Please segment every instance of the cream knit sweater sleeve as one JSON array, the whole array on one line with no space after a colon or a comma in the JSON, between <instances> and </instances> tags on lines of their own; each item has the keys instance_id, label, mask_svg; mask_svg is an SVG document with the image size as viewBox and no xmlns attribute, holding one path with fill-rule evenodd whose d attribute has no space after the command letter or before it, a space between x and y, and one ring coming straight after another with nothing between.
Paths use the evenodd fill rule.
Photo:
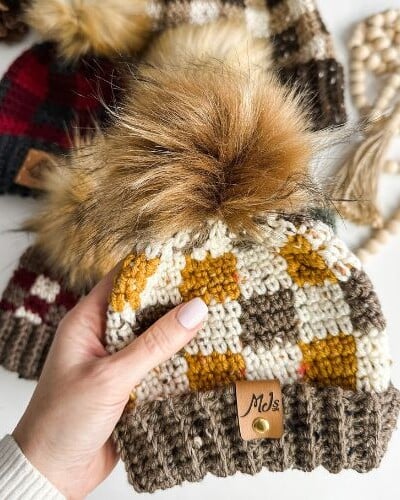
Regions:
<instances>
[{"instance_id":1,"label":"cream knit sweater sleeve","mask_svg":"<svg viewBox=\"0 0 400 500\"><path fill-rule=\"evenodd\" d=\"M0 442L0 498L10 500L61 500L65 497L59 493L56 489L26 458L12 436L6 435Z\"/></svg>"}]
</instances>

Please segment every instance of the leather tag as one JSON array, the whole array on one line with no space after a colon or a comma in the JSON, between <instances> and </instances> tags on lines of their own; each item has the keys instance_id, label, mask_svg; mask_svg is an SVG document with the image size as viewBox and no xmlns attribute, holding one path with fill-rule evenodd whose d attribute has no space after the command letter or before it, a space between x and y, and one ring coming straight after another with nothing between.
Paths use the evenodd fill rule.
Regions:
<instances>
[{"instance_id":1,"label":"leather tag","mask_svg":"<svg viewBox=\"0 0 400 500\"><path fill-rule=\"evenodd\" d=\"M14 180L14 182L22 186L34 189L42 189L42 177L44 170L50 168L54 161L51 155L45 152L31 148L27 154L24 162Z\"/></svg>"},{"instance_id":2,"label":"leather tag","mask_svg":"<svg viewBox=\"0 0 400 500\"><path fill-rule=\"evenodd\" d=\"M245 380L236 382L236 398L240 433L243 440L261 439L270 438L279 439L283 434L283 412L281 386L279 380L261 380L249 381Z\"/></svg>"}]
</instances>

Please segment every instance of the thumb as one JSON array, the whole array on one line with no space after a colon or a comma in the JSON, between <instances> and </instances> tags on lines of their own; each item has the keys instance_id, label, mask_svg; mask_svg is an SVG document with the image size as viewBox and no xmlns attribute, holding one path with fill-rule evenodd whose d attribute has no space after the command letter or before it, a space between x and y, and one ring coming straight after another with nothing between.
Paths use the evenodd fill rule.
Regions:
<instances>
[{"instance_id":1,"label":"thumb","mask_svg":"<svg viewBox=\"0 0 400 500\"><path fill-rule=\"evenodd\" d=\"M150 370L170 358L187 344L195 335L201 327L209 309L201 298L195 298L174 308L157 321L147 330L126 347L109 358L114 367L119 383L127 384L127 391L129 391L142 380Z\"/></svg>"}]
</instances>

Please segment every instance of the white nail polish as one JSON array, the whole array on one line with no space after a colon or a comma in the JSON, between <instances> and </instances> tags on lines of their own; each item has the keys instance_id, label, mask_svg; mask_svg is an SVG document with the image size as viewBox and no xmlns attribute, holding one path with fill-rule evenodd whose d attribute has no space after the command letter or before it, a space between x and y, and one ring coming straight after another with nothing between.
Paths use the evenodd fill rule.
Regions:
<instances>
[{"instance_id":1,"label":"white nail polish","mask_svg":"<svg viewBox=\"0 0 400 500\"><path fill-rule=\"evenodd\" d=\"M190 330L201 323L205 318L207 316L208 310L207 306L202 299L198 298L194 298L183 306L179 310L177 314L177 318L180 324L186 329Z\"/></svg>"}]
</instances>

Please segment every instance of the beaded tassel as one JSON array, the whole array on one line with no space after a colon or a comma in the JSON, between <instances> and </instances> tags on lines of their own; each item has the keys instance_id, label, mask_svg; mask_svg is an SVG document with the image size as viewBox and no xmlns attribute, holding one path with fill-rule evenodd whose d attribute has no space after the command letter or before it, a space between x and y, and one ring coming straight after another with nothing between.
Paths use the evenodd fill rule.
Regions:
<instances>
[{"instance_id":1,"label":"beaded tassel","mask_svg":"<svg viewBox=\"0 0 400 500\"><path fill-rule=\"evenodd\" d=\"M396 101L400 90L400 10L393 9L370 17L357 26L349 44L351 50L350 73L350 91L354 103L366 123L363 141L358 144L350 157L341 168L338 175L338 187L333 193L334 199L359 200L358 203L345 201L339 203L339 210L344 217L358 223L371 225L374 229L370 237L355 253L364 262L372 255L378 252L391 236L400 231L400 207L385 221L381 215L376 203L378 180L381 172L393 174L400 173L400 162L387 158L387 152L393 138L400 133L400 102ZM370 73L385 81L372 104L367 95L367 79Z\"/></svg>"},{"instance_id":2,"label":"beaded tassel","mask_svg":"<svg viewBox=\"0 0 400 500\"><path fill-rule=\"evenodd\" d=\"M374 231L369 239L355 252L357 256L362 262L366 262L370 256L377 253L387 242L391 236L400 233L400 207L398 207L394 214L385 221L383 227L379 229Z\"/></svg>"},{"instance_id":3,"label":"beaded tassel","mask_svg":"<svg viewBox=\"0 0 400 500\"><path fill-rule=\"evenodd\" d=\"M339 171L337 187L332 194L332 198L340 200L338 209L344 217L360 224L368 224L375 228L379 228L385 225L376 203L379 174L383 171L395 172L399 170L398 162L387 160L386 156L393 137L399 133L400 123L400 105L395 102L400 86L400 10L391 10L372 16L358 25L349 44L351 51L350 78L351 94L355 104L366 123L364 140L358 145ZM369 73L382 78L388 77L374 103L370 104L367 95L367 78Z\"/></svg>"}]
</instances>

